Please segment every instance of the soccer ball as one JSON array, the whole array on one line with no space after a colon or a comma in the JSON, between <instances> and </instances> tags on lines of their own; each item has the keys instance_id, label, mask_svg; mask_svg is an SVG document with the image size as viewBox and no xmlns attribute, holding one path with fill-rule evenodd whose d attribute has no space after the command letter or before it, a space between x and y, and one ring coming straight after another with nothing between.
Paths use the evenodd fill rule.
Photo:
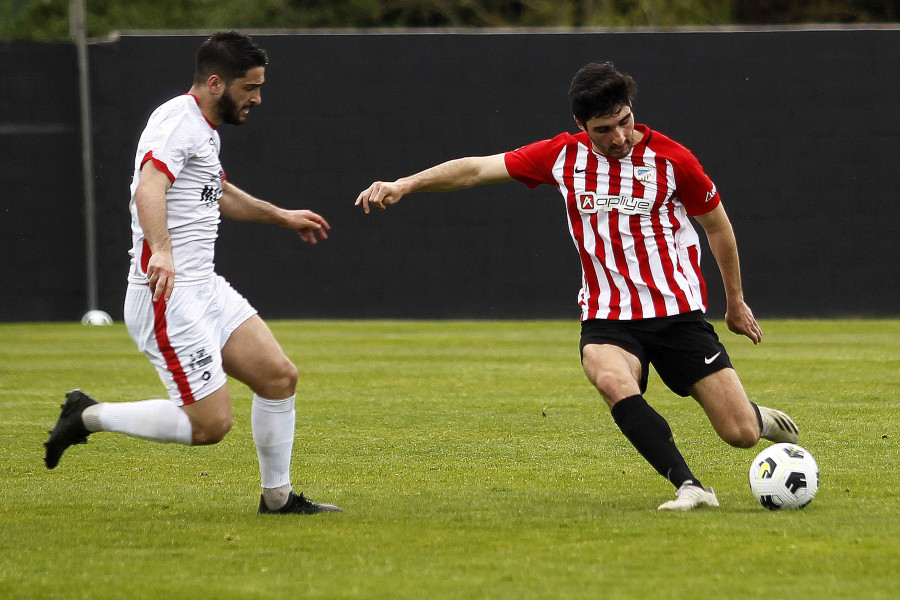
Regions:
<instances>
[{"instance_id":1,"label":"soccer ball","mask_svg":"<svg viewBox=\"0 0 900 600\"><path fill-rule=\"evenodd\" d=\"M81 323L84 325L100 326L105 325L112 325L113 321L109 314L104 311L94 309L96 310L89 310L82 318Z\"/></svg>"},{"instance_id":2,"label":"soccer ball","mask_svg":"<svg viewBox=\"0 0 900 600\"><path fill-rule=\"evenodd\" d=\"M802 509L810 503L818 490L819 480L818 466L812 455L805 449L797 445L788 443L779 443L770 446L760 452L750 465L749 480L751 491L761 505L770 510L795 509Z\"/></svg>"}]
</instances>

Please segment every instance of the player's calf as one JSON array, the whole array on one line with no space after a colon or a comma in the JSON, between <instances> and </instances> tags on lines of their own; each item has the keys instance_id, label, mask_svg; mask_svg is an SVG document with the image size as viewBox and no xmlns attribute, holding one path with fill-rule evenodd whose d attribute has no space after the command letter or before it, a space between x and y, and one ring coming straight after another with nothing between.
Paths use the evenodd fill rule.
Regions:
<instances>
[{"instance_id":1,"label":"player's calf","mask_svg":"<svg viewBox=\"0 0 900 600\"><path fill-rule=\"evenodd\" d=\"M750 421L746 420L732 423L730 427L726 429L722 428L716 430L723 441L736 448L748 448L752 447L758 443L760 436L758 427L755 419Z\"/></svg>"}]
</instances>

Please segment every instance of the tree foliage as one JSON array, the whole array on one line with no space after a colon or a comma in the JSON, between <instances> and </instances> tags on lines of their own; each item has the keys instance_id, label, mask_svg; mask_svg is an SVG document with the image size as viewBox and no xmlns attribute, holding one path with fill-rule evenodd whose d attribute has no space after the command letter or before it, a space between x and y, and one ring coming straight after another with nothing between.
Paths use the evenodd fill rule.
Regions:
<instances>
[{"instance_id":1,"label":"tree foliage","mask_svg":"<svg viewBox=\"0 0 900 600\"><path fill-rule=\"evenodd\" d=\"M893 22L898 18L897 0L572 0L561 2L557 0L262 0L231 2L211 0L85 0L88 36L98 38L123 30L204 30L230 28L257 29L452 27L610 27L753 24L763 23L858 22ZM23 39L45 41L68 40L68 0L0 0L0 39Z\"/></svg>"}]
</instances>

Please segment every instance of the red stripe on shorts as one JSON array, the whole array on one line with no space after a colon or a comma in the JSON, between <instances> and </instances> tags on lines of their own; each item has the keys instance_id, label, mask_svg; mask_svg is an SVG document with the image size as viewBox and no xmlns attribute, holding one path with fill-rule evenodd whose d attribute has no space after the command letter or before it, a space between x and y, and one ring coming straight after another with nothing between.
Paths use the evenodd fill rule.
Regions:
<instances>
[{"instance_id":1,"label":"red stripe on shorts","mask_svg":"<svg viewBox=\"0 0 900 600\"><path fill-rule=\"evenodd\" d=\"M154 313L154 329L158 346L163 355L168 369L172 374L184 405L191 405L195 401L186 376L177 355L171 345L167 333L167 323L165 314L166 306L166 301L161 297L157 302L153 303Z\"/></svg>"}]
</instances>

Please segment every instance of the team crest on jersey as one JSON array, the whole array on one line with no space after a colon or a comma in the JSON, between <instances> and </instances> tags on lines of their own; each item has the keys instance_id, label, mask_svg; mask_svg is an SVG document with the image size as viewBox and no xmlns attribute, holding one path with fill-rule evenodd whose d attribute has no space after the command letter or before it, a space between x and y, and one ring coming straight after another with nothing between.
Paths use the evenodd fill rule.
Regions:
<instances>
[{"instance_id":1,"label":"team crest on jersey","mask_svg":"<svg viewBox=\"0 0 900 600\"><path fill-rule=\"evenodd\" d=\"M646 182L655 180L657 175L657 171L655 167L649 166L636 166L633 168L634 178L639 181Z\"/></svg>"}]
</instances>

